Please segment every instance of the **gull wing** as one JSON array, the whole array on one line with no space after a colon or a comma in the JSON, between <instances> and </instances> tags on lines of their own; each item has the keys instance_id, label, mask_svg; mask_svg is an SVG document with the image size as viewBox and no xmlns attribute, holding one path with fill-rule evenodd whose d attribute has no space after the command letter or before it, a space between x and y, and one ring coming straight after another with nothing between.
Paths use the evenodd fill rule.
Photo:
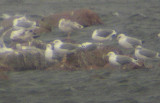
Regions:
<instances>
[{"instance_id":1,"label":"gull wing","mask_svg":"<svg viewBox=\"0 0 160 103\"><path fill-rule=\"evenodd\" d=\"M145 57L150 57L151 58L156 56L158 54L156 52L149 50L145 49L141 49L140 51L139 49L139 53L142 55L147 56Z\"/></svg>"},{"instance_id":2,"label":"gull wing","mask_svg":"<svg viewBox=\"0 0 160 103\"><path fill-rule=\"evenodd\" d=\"M142 45L141 41L137 39L128 37L127 40L127 42L133 45L134 46L138 45Z\"/></svg>"},{"instance_id":3,"label":"gull wing","mask_svg":"<svg viewBox=\"0 0 160 103\"><path fill-rule=\"evenodd\" d=\"M112 30L108 30L102 29L97 31L98 36L105 37L110 36L108 35L112 34L113 31Z\"/></svg>"},{"instance_id":4,"label":"gull wing","mask_svg":"<svg viewBox=\"0 0 160 103\"><path fill-rule=\"evenodd\" d=\"M122 65L127 64L131 62L132 62L131 58L126 56L117 56L116 59L117 62Z\"/></svg>"}]
</instances>

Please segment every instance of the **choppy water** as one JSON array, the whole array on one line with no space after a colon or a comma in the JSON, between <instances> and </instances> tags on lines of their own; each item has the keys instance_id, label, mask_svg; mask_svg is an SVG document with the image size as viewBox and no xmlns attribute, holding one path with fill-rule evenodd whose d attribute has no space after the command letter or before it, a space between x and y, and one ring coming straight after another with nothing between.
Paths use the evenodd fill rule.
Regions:
<instances>
[{"instance_id":1,"label":"choppy water","mask_svg":"<svg viewBox=\"0 0 160 103\"><path fill-rule=\"evenodd\" d=\"M10 72L6 74L10 78L7 80L0 80L0 103L159 103L160 93L160 75L159 62L154 63L153 61L149 63L156 65L151 69L124 70L116 69L112 70L108 68L100 70L64 71L57 70L47 71L32 71L14 72ZM82 8L89 8L97 12L102 19L105 25L99 25L86 28L82 31L75 32L72 36L72 39L77 40L77 42L92 41L90 38L92 31L96 28L108 28L115 29L120 33L125 33L132 36L136 37L145 41L144 47L146 47L160 52L160 38L157 38L157 35L160 31L160 1L158 0L119 0L44 0L1 0L0 3L0 13L8 13L13 14L17 13L29 15L47 15L58 12L75 9ZM47 42L58 38L60 39L65 37L56 27L52 33L47 34L39 38ZM114 41L107 45L111 45L116 46L117 42Z\"/></svg>"}]
</instances>

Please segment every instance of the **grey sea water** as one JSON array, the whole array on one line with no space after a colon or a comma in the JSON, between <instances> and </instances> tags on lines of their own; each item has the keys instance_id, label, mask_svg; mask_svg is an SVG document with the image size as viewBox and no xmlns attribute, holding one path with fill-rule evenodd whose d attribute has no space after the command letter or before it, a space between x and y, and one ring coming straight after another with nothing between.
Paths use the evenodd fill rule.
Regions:
<instances>
[{"instance_id":1,"label":"grey sea water","mask_svg":"<svg viewBox=\"0 0 160 103\"><path fill-rule=\"evenodd\" d=\"M159 103L160 97L160 74L159 61L155 62L151 61L147 63L154 67L150 69L145 69L127 70L104 68L106 69L92 70L66 71L60 70L42 71L38 70L30 71L13 72L8 72L6 75L8 76L8 80L0 80L0 103ZM99 28L108 28L115 29L119 33L124 33L131 36L141 39L145 41L144 47L160 52L160 38L157 37L157 35L160 31L160 1L158 0L102 0L0 0L0 14L7 13L14 15L15 14L23 14L33 16L37 15L44 16L63 11L76 9L83 8L88 8L98 13L98 14L104 23L103 25L98 25L86 28L81 31L74 32L71 36L73 40L75 40L78 42L91 41L91 35L94 29ZM54 27L52 32L41 36L39 39L43 40L44 42L48 42L52 40L65 38L67 36ZM115 46L120 49L126 53L131 53L132 50L124 50L118 46L116 40L114 40L107 45Z\"/></svg>"}]
</instances>

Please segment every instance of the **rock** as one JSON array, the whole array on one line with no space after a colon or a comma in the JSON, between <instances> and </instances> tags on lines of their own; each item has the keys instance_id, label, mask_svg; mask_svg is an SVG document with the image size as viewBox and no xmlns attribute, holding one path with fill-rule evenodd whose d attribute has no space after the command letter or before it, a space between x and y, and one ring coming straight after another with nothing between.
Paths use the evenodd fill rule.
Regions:
<instances>
[{"instance_id":1,"label":"rock","mask_svg":"<svg viewBox=\"0 0 160 103\"><path fill-rule=\"evenodd\" d=\"M0 55L0 67L8 66L8 68L13 68L13 70L17 70L20 71L25 70L29 70L44 69L46 65L44 64L46 64L45 61L44 52L42 50L38 49L32 49L34 50L30 50L20 51L20 50L15 52L9 53L5 53Z\"/></svg>"},{"instance_id":2,"label":"rock","mask_svg":"<svg viewBox=\"0 0 160 103\"><path fill-rule=\"evenodd\" d=\"M74 21L84 26L85 27L91 26L93 25L102 24L102 22L99 16L97 15L99 14L97 14L91 10L87 9L80 9L78 10L68 11L60 13L58 13L51 15L47 17L42 18L39 23L41 27L46 28L48 28L48 30L52 27L57 27L58 25L59 20L62 18L68 19L72 21Z\"/></svg>"}]
</instances>

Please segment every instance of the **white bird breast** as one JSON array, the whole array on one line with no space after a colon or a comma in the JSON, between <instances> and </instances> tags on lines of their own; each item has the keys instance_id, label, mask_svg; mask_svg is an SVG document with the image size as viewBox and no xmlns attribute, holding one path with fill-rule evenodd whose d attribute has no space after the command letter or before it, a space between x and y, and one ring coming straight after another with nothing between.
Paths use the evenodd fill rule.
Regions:
<instances>
[{"instance_id":1,"label":"white bird breast","mask_svg":"<svg viewBox=\"0 0 160 103\"><path fill-rule=\"evenodd\" d=\"M127 40L126 36L125 38L120 38L119 41L118 41L121 46L125 48L133 48L133 46L127 42L126 38Z\"/></svg>"}]
</instances>

